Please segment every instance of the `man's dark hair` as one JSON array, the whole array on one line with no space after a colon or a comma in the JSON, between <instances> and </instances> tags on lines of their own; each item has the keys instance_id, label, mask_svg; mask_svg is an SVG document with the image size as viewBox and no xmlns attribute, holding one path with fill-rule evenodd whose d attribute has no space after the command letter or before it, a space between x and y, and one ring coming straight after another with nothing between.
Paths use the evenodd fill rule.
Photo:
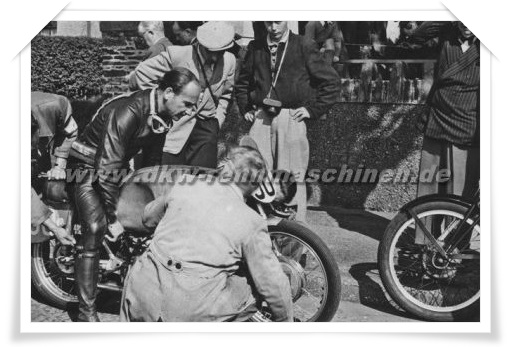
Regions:
<instances>
[{"instance_id":1,"label":"man's dark hair","mask_svg":"<svg viewBox=\"0 0 511 347\"><path fill-rule=\"evenodd\" d=\"M180 28L180 29L184 30L189 29L194 31L198 30L196 29L203 24L205 23L202 21L176 21L176 22Z\"/></svg>"},{"instance_id":2,"label":"man's dark hair","mask_svg":"<svg viewBox=\"0 0 511 347\"><path fill-rule=\"evenodd\" d=\"M172 70L164 74L164 75L160 82L158 87L160 90L164 90L170 87L175 94L180 94L183 88L191 82L199 83L195 75L189 70L185 68L181 67L177 67Z\"/></svg>"}]
</instances>

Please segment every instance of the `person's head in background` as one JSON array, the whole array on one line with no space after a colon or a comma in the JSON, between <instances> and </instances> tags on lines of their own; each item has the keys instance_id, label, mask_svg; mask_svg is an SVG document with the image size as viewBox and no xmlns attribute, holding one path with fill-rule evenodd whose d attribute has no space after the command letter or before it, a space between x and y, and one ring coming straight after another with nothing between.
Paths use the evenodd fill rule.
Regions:
<instances>
[{"instance_id":1,"label":"person's head in background","mask_svg":"<svg viewBox=\"0 0 511 347\"><path fill-rule=\"evenodd\" d=\"M174 21L172 28L174 42L173 43L177 45L190 45L197 35L197 28L203 24L203 21Z\"/></svg>"},{"instance_id":2,"label":"person's head in background","mask_svg":"<svg viewBox=\"0 0 511 347\"><path fill-rule=\"evenodd\" d=\"M162 21L141 21L138 26L138 35L144 39L146 43L149 47L153 46L156 42L165 37L164 30L164 26Z\"/></svg>"},{"instance_id":3,"label":"person's head in background","mask_svg":"<svg viewBox=\"0 0 511 347\"><path fill-rule=\"evenodd\" d=\"M220 21L209 21L197 28L197 46L200 54L205 61L206 64L216 64L222 57L227 50L233 47L235 34L234 29L230 24Z\"/></svg>"},{"instance_id":4,"label":"person's head in background","mask_svg":"<svg viewBox=\"0 0 511 347\"><path fill-rule=\"evenodd\" d=\"M457 21L456 23L455 21L455 28L457 28L459 33L458 34L460 39L465 40L471 40L476 37L475 36L470 29L467 28L461 21Z\"/></svg>"},{"instance_id":5,"label":"person's head in background","mask_svg":"<svg viewBox=\"0 0 511 347\"><path fill-rule=\"evenodd\" d=\"M401 39L407 39L418 27L421 23L422 22L412 21L400 21L399 23L400 33Z\"/></svg>"},{"instance_id":6,"label":"person's head in background","mask_svg":"<svg viewBox=\"0 0 511 347\"><path fill-rule=\"evenodd\" d=\"M288 31L288 22L286 21L265 21L264 23L270 39L270 41L275 42L279 42L287 31Z\"/></svg>"}]
</instances>

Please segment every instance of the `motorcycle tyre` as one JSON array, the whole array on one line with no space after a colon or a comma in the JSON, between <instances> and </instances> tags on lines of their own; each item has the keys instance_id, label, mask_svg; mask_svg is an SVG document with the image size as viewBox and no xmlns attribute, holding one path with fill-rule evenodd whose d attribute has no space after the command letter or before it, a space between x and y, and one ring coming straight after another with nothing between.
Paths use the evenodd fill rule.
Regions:
<instances>
[{"instance_id":1,"label":"motorcycle tyre","mask_svg":"<svg viewBox=\"0 0 511 347\"><path fill-rule=\"evenodd\" d=\"M52 240L50 240L45 242L32 244L31 253L31 271L32 291L36 290L36 293L32 293L32 297L36 297L37 295L46 303L54 307L61 309L66 310L75 305L77 305L78 301L77 297L60 289L51 279L46 276L47 271L44 266L44 261L42 254L43 253L42 248ZM49 284L48 282L53 282Z\"/></svg>"},{"instance_id":2,"label":"motorcycle tyre","mask_svg":"<svg viewBox=\"0 0 511 347\"><path fill-rule=\"evenodd\" d=\"M328 287L328 291L326 297L326 302L318 316L314 321L317 322L329 322L334 316L338 309L341 297L341 281L340 272L334 257L329 249L322 239L312 231L306 227L298 223L284 219L275 226L269 225L269 232L271 238L272 232L284 232L294 236L301 240L315 251L322 263L326 273Z\"/></svg>"},{"instance_id":3,"label":"motorcycle tyre","mask_svg":"<svg viewBox=\"0 0 511 347\"><path fill-rule=\"evenodd\" d=\"M378 248L378 256L377 260L380 276L383 284L387 292L394 301L404 310L426 321L447 322L472 320L479 310L480 297L470 305L460 309L446 312L442 312L424 308L410 301L403 293L400 287L395 282L391 272L391 268L395 262L389 260L391 248L395 237L404 224L408 222L412 217L405 211L400 211L391 221L387 227ZM456 202L446 201L437 201L433 202L426 202L413 207L418 216L425 212L433 212L438 211L437 215L441 215L441 211L448 211L453 212L463 217L468 210L468 207Z\"/></svg>"}]
</instances>

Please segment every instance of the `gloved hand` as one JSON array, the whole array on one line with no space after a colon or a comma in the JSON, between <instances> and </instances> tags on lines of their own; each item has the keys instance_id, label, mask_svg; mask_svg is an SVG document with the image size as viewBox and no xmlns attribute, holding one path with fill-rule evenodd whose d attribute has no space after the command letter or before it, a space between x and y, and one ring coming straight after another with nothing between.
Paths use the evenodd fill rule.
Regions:
<instances>
[{"instance_id":1,"label":"gloved hand","mask_svg":"<svg viewBox=\"0 0 511 347\"><path fill-rule=\"evenodd\" d=\"M63 180L66 178L66 174L65 170L61 168L56 166L47 172L47 173L48 180Z\"/></svg>"}]
</instances>

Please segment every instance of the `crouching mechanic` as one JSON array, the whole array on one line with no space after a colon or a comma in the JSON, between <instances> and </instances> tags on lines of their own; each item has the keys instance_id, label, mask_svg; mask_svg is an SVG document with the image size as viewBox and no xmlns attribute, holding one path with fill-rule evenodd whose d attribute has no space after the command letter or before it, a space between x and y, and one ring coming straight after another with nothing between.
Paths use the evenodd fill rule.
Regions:
<instances>
[{"instance_id":1,"label":"crouching mechanic","mask_svg":"<svg viewBox=\"0 0 511 347\"><path fill-rule=\"evenodd\" d=\"M157 227L149 249L136 261L126 279L121 306L121 321L160 321L183 322L216 321L247 321L257 312L257 298L262 299L267 303L274 321L293 321L293 312L290 285L273 251L266 223L259 215L245 204L245 199L259 186L256 181L231 179L237 177L254 177L267 174L264 160L258 151L247 147L235 147L229 151L217 179L212 182L197 180L193 184L175 185L166 196L160 197L146 206L143 218L146 227Z\"/></svg>"},{"instance_id":2,"label":"crouching mechanic","mask_svg":"<svg viewBox=\"0 0 511 347\"><path fill-rule=\"evenodd\" d=\"M194 74L185 68L177 68L164 75L158 87L121 96L103 105L72 146L70 154L69 166L74 169L76 179L71 185L71 194L77 209L83 228L82 236L77 245L77 255L75 265L75 278L79 303L78 321L98 321L95 303L97 288L99 265L98 249L108 228L107 240L115 241L124 230L116 217L116 211L123 170L129 170L129 160L142 148L145 165L158 165L160 161L165 135L171 126L171 122L195 111L196 104L200 93L200 86Z\"/></svg>"},{"instance_id":3,"label":"crouching mechanic","mask_svg":"<svg viewBox=\"0 0 511 347\"><path fill-rule=\"evenodd\" d=\"M69 100L65 97L60 95L36 91L31 93L31 216L32 238L33 243L46 241L49 237L42 225L49 231L64 245L70 245L75 243L73 236L68 234L65 229L57 225L52 219L52 211L44 204L39 195L43 191L44 181L38 176L44 172L49 180L62 180L66 178L65 170L71 144L77 138L78 128L76 123L72 116L72 109Z\"/></svg>"}]
</instances>

